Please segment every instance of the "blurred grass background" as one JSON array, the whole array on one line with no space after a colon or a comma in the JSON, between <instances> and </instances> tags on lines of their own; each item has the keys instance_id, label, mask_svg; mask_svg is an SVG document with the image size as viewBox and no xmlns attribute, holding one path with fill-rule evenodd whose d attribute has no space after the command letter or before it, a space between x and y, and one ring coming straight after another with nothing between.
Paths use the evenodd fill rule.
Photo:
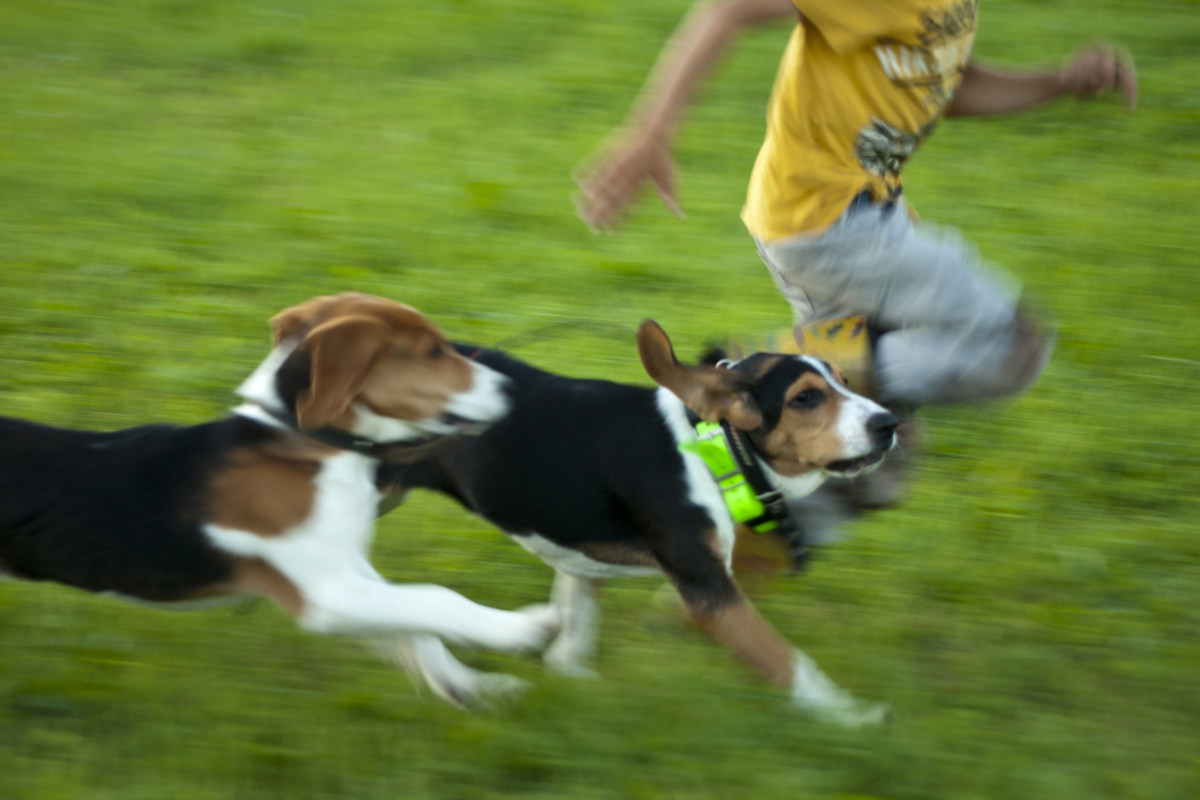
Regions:
<instances>
[{"instance_id":1,"label":"blurred grass background","mask_svg":"<svg viewBox=\"0 0 1200 800\"><path fill-rule=\"evenodd\" d=\"M1061 327L1058 353L1033 393L1009 406L927 412L930 441L907 506L870 517L801 579L776 579L755 591L764 614L857 694L893 702L899 719L883 731L849 732L811 721L751 678L730 656L651 601L659 580L615 581L605 593L598 682L545 675L534 659L467 656L475 664L522 674L537 686L518 706L470 717L412 692L405 677L349 642L303 635L275 608L171 614L34 584L0 584L0 797L7 798L826 798L1193 798L1200 795L1200 539L1196 539L1199 381L1196 192L1200 182L1200 8L1194 0L989 0L982 6L978 55L1008 66L1053 60L1097 34L1127 43L1139 63L1143 94L1138 114L1070 101L1019 119L947 123L908 169L907 192L924 219L957 226L1052 309ZM313 295L353 289L387 295L426 310L454 337L488 344L567 320L592 324L524 344L515 354L557 371L644 383L631 336L642 317L658 318L686 356L729 334L771 331L789 318L737 217L787 26L752 33L708 86L678 145L685 223L650 201L640 206L619 237L593 238L572 214L570 172L621 119L662 44L688 6L680 0L403 1L6 0L0 7L0 394L2 413L62 425L107 429L149 421L202 422L229 408L234 388L266 353L268 316ZM381 521L376 562L395 581L436 581L503 608L541 600L551 572L450 502L423 495Z\"/></svg>"}]
</instances>

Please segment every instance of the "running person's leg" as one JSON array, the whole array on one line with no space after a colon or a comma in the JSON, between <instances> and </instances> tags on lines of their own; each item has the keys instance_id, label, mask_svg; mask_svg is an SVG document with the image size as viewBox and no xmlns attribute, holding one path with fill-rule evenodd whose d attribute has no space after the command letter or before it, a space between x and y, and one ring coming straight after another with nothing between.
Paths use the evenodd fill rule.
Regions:
<instances>
[{"instance_id":1,"label":"running person's leg","mask_svg":"<svg viewBox=\"0 0 1200 800\"><path fill-rule=\"evenodd\" d=\"M903 203L889 206L855 205L830 229L819 236L759 244L760 252L780 289L801 318L817 319L863 313L870 322L886 332L876 342L876 377L882 402L908 407L999 397L1023 391L1037 379L1052 349L1052 339L1022 317L1017 302L1017 285L1003 273L983 266L976 251L952 231L912 224Z\"/></svg>"},{"instance_id":2,"label":"running person's leg","mask_svg":"<svg viewBox=\"0 0 1200 800\"><path fill-rule=\"evenodd\" d=\"M819 236L759 244L759 250L776 283L802 323L863 313L881 331L875 349L877 398L898 412L926 405L985 399L1018 393L1029 387L1042 371L1053 347L1053 335L1026 319L1017 302L1018 285L1005 274L983 266L976 252L953 231L913 225L903 203L884 207L858 202L830 229ZM836 526L858 516L862 509L891 505L898 499L919 435L913 417L903 416L899 445L879 470L854 482L833 480L793 507L809 544L834 539Z\"/></svg>"}]
</instances>

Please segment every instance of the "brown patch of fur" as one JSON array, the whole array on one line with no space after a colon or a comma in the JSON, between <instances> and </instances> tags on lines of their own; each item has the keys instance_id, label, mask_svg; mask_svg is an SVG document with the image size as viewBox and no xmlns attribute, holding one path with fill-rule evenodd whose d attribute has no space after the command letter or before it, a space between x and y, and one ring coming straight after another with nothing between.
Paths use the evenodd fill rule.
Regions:
<instances>
[{"instance_id":1,"label":"brown patch of fur","mask_svg":"<svg viewBox=\"0 0 1200 800\"><path fill-rule=\"evenodd\" d=\"M744 596L739 595L736 601L718 608L706 614L692 614L704 631L733 651L739 658L774 685L790 689L794 680L795 668L795 659L793 647L767 622L763 619Z\"/></svg>"},{"instance_id":2,"label":"brown patch of fur","mask_svg":"<svg viewBox=\"0 0 1200 800\"><path fill-rule=\"evenodd\" d=\"M226 462L213 478L209 487L208 505L210 522L219 526L269 537L280 535L304 521L311 512L316 490L313 480L321 466L318 452L331 452L312 448L290 450L281 444L270 447L236 449L228 454Z\"/></svg>"},{"instance_id":3,"label":"brown patch of fur","mask_svg":"<svg viewBox=\"0 0 1200 800\"><path fill-rule=\"evenodd\" d=\"M291 616L298 619L302 615L305 608L305 602L299 590L287 577L263 560L256 558L246 558L234 557L233 562L233 576L228 582L202 590L184 599L187 600L202 600L210 598L244 595L269 599L281 606Z\"/></svg>"},{"instance_id":4,"label":"brown patch of fur","mask_svg":"<svg viewBox=\"0 0 1200 800\"><path fill-rule=\"evenodd\" d=\"M606 542L586 542L575 548L582 554L594 560L605 563L623 566L635 566L655 568L660 568L659 562L648 550L629 545Z\"/></svg>"},{"instance_id":5,"label":"brown patch of fur","mask_svg":"<svg viewBox=\"0 0 1200 800\"><path fill-rule=\"evenodd\" d=\"M686 367L678 362L669 339L661 327L651 320L645 320L639 328L637 336L639 356L648 375L657 383L672 392L692 411L706 421L713 422L726 420L741 430L753 430L762 424L761 414L749 394L746 379L733 370L706 364Z\"/></svg>"},{"instance_id":6,"label":"brown patch of fur","mask_svg":"<svg viewBox=\"0 0 1200 800\"><path fill-rule=\"evenodd\" d=\"M468 391L472 385L473 372L468 361L446 346L443 339L410 331L396 335L386 356L377 363L364 384L360 398L373 412L401 420L415 421L440 416L453 395Z\"/></svg>"},{"instance_id":7,"label":"brown patch of fur","mask_svg":"<svg viewBox=\"0 0 1200 800\"><path fill-rule=\"evenodd\" d=\"M772 574L790 570L792 565L787 543L782 537L771 533L760 534L743 525L738 525L733 559L733 570L738 576Z\"/></svg>"},{"instance_id":8,"label":"brown patch of fur","mask_svg":"<svg viewBox=\"0 0 1200 800\"><path fill-rule=\"evenodd\" d=\"M320 462L341 452L338 448L306 437L287 436L254 445L254 449L269 457L292 461L301 461Z\"/></svg>"},{"instance_id":9,"label":"brown patch of fur","mask_svg":"<svg viewBox=\"0 0 1200 800\"><path fill-rule=\"evenodd\" d=\"M772 533L762 534L756 533L744 525L739 524L732 563L732 571L741 589L747 597L759 597L769 593L777 583L793 573L794 565L785 539Z\"/></svg>"},{"instance_id":10,"label":"brown patch of fur","mask_svg":"<svg viewBox=\"0 0 1200 800\"><path fill-rule=\"evenodd\" d=\"M307 335L315 327L336 317L357 316L388 318L398 325L426 329L436 332L435 326L423 315L413 308L387 299L359 293L344 293L339 295L317 297L283 311L271 319L273 345L277 346L286 339Z\"/></svg>"},{"instance_id":11,"label":"brown patch of fur","mask_svg":"<svg viewBox=\"0 0 1200 800\"><path fill-rule=\"evenodd\" d=\"M802 375L786 392L784 409L776 426L763 440L763 449L775 470L785 476L797 475L817 469L845 457L845 444L837 430L838 421L846 398L817 373L811 372ZM824 395L824 400L813 409L795 408L786 404L800 393L809 389L820 390Z\"/></svg>"},{"instance_id":12,"label":"brown patch of fur","mask_svg":"<svg viewBox=\"0 0 1200 800\"><path fill-rule=\"evenodd\" d=\"M287 577L270 565L260 559L238 559L235 565L233 585L238 592L264 597L276 603L294 618L298 619L305 611L305 601L300 591Z\"/></svg>"}]
</instances>

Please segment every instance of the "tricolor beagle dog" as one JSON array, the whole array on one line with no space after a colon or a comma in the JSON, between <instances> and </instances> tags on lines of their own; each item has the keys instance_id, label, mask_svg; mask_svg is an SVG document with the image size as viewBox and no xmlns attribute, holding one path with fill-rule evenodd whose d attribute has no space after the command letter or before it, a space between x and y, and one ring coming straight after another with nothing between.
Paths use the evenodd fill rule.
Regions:
<instances>
[{"instance_id":1,"label":"tricolor beagle dog","mask_svg":"<svg viewBox=\"0 0 1200 800\"><path fill-rule=\"evenodd\" d=\"M0 417L0 573L19 578L53 581L89 591L166 604L251 594L276 601L304 628L318 633L360 636L403 659L411 636L431 635L462 645L508 651L539 648L557 632L558 612L547 606L512 612L483 607L448 589L433 585L392 585L380 577L368 559L377 510L376 471L382 458L416 458L502 417L509 409L508 380L489 368L458 355L426 317L399 303L358 294L318 298L280 313L272 320L274 350L239 390L246 402L225 419L195 426L151 425L104 433L68 430ZM475 692L509 687L507 676L490 676Z\"/></svg>"},{"instance_id":2,"label":"tricolor beagle dog","mask_svg":"<svg viewBox=\"0 0 1200 800\"><path fill-rule=\"evenodd\" d=\"M446 493L502 529L557 570L552 598L563 614L561 633L545 654L548 665L564 673L586 673L595 638L597 581L614 576L665 573L702 629L729 648L767 680L787 690L796 703L819 714L852 725L879 722L887 713L886 706L857 700L830 681L809 657L792 647L750 606L731 574L737 520L762 530L774 524L765 509L785 509L787 500L812 492L830 475L851 476L872 468L894 444L897 420L877 404L850 391L838 372L814 357L758 353L737 362L686 367L678 363L667 335L649 320L638 331L638 354L658 389L554 376L497 352L456 345L457 349L512 380L513 411L477 437L462 438L412 463L382 466L379 475L381 489L394 492L421 487ZM456 662L435 642L426 641L410 653L417 668L442 694L460 694L456 681L473 681L472 672ZM749 491L742 481L762 485Z\"/></svg>"}]
</instances>

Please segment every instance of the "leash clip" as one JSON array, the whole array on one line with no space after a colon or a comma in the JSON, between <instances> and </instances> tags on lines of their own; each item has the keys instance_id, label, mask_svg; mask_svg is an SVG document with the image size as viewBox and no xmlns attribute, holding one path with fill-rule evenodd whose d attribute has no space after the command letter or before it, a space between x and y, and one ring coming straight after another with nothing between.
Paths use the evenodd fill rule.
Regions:
<instances>
[{"instance_id":1,"label":"leash clip","mask_svg":"<svg viewBox=\"0 0 1200 800\"><path fill-rule=\"evenodd\" d=\"M777 488L757 495L759 500L767 509L773 513L778 514L786 511L786 501L781 492Z\"/></svg>"}]
</instances>

